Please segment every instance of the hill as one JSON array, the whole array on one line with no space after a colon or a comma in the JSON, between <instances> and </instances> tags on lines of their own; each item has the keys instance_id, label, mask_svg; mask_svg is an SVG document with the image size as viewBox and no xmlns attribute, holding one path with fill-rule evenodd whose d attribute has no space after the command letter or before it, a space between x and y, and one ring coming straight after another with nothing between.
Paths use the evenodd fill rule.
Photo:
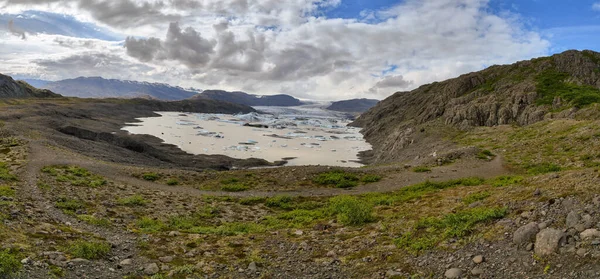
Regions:
<instances>
[{"instance_id":1,"label":"hill","mask_svg":"<svg viewBox=\"0 0 600 279\"><path fill-rule=\"evenodd\" d=\"M455 130L467 130L472 127L501 125L505 124L528 125L553 117L563 116L572 116L592 104L600 102L600 54L592 51L569 51L553 56L524 61L509 65L493 66L481 71L467 74L445 81L424 85L410 92L398 92L379 103L360 117L353 125L364 127L363 132L366 138L374 147L374 152L370 154L372 162L404 161L420 156L424 156L424 152L433 152L436 147L431 145L437 139L447 138ZM438 146L440 150L449 146Z\"/></svg>"},{"instance_id":2,"label":"hill","mask_svg":"<svg viewBox=\"0 0 600 279\"><path fill-rule=\"evenodd\" d=\"M326 109L335 111L346 112L355 112L360 113L364 112L368 110L377 104L380 100L361 98L363 99L356 99L346 100L334 102L328 107Z\"/></svg>"},{"instance_id":3,"label":"hill","mask_svg":"<svg viewBox=\"0 0 600 279\"><path fill-rule=\"evenodd\" d=\"M260 96L256 95L248 94L244 92L237 91L231 92L220 90L204 90L198 97L206 98L216 100L224 101L251 106L298 106L304 104L303 102L298 99L291 96L282 94L276 95Z\"/></svg>"},{"instance_id":4,"label":"hill","mask_svg":"<svg viewBox=\"0 0 600 279\"><path fill-rule=\"evenodd\" d=\"M106 79L99 77L78 77L80 78L62 80L46 84L42 87L66 96L85 98L131 98L143 96L150 96L157 99L166 100L180 100L187 99L197 94L199 92L184 89L180 87L171 86L167 84L119 80L115 79Z\"/></svg>"},{"instance_id":5,"label":"hill","mask_svg":"<svg viewBox=\"0 0 600 279\"><path fill-rule=\"evenodd\" d=\"M60 95L54 93L48 90L38 89L34 87L23 81L16 81L11 77L0 74L0 98L41 98L60 97Z\"/></svg>"}]
</instances>

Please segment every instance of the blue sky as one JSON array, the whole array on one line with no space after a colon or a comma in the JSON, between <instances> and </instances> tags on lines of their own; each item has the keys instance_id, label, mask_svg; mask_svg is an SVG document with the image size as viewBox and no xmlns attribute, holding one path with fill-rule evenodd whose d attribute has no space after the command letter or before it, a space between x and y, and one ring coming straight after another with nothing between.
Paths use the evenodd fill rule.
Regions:
<instances>
[{"instance_id":1,"label":"blue sky","mask_svg":"<svg viewBox=\"0 0 600 279\"><path fill-rule=\"evenodd\" d=\"M600 0L305 0L283 1L259 0L201 0L177 1L155 0L57 0L42 1L0 0L0 40L0 72L21 77L52 80L89 76L168 83L185 87L240 90L258 94L284 93L310 99L384 98L397 91L410 90L423 84L447 79L496 64L506 64L561 52L570 49L588 49L600 51Z\"/></svg>"}]
</instances>

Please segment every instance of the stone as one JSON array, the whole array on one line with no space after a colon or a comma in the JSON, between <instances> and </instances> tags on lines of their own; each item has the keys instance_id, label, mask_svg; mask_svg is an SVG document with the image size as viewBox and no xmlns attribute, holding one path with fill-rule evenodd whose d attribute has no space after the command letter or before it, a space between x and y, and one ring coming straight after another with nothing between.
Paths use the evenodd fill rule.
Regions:
<instances>
[{"instance_id":1,"label":"stone","mask_svg":"<svg viewBox=\"0 0 600 279\"><path fill-rule=\"evenodd\" d=\"M485 259L482 255L478 255L476 256L472 259L475 264L479 264L485 261Z\"/></svg>"},{"instance_id":2,"label":"stone","mask_svg":"<svg viewBox=\"0 0 600 279\"><path fill-rule=\"evenodd\" d=\"M534 222L532 222L528 224L521 227L517 229L513 235L513 242L516 244L521 244L528 243L534 240L535 237L539 230L538 228L538 224Z\"/></svg>"},{"instance_id":3,"label":"stone","mask_svg":"<svg viewBox=\"0 0 600 279\"><path fill-rule=\"evenodd\" d=\"M474 276L479 276L483 274L483 269L476 267L471 270L471 274Z\"/></svg>"},{"instance_id":4,"label":"stone","mask_svg":"<svg viewBox=\"0 0 600 279\"><path fill-rule=\"evenodd\" d=\"M452 269L448 269L444 274L445 278L460 278L462 275L462 270L458 268L450 268Z\"/></svg>"},{"instance_id":5,"label":"stone","mask_svg":"<svg viewBox=\"0 0 600 279\"><path fill-rule=\"evenodd\" d=\"M30 258L25 258L21 260L21 264L26 265L30 263L31 262Z\"/></svg>"},{"instance_id":6,"label":"stone","mask_svg":"<svg viewBox=\"0 0 600 279\"><path fill-rule=\"evenodd\" d=\"M174 256L163 256L165 257L160 257L158 258L160 262L164 263L168 263L172 262L174 258L172 257Z\"/></svg>"},{"instance_id":7,"label":"stone","mask_svg":"<svg viewBox=\"0 0 600 279\"><path fill-rule=\"evenodd\" d=\"M402 276L403 274L400 272L393 270L388 270L386 273L386 278L389 278L397 276L398 278L398 276Z\"/></svg>"},{"instance_id":8,"label":"stone","mask_svg":"<svg viewBox=\"0 0 600 279\"><path fill-rule=\"evenodd\" d=\"M125 259L121 261L120 264L121 265L123 266L132 265L133 261L132 263L132 259Z\"/></svg>"},{"instance_id":9,"label":"stone","mask_svg":"<svg viewBox=\"0 0 600 279\"><path fill-rule=\"evenodd\" d=\"M252 272L256 272L257 270L257 266L255 262L251 262L248 266L248 268L247 269Z\"/></svg>"},{"instance_id":10,"label":"stone","mask_svg":"<svg viewBox=\"0 0 600 279\"><path fill-rule=\"evenodd\" d=\"M538 233L536 236L535 249L535 254L539 256L548 256L554 254L558 249L561 243L563 243L565 239L565 234L560 230L555 229L551 228L546 228Z\"/></svg>"},{"instance_id":11,"label":"stone","mask_svg":"<svg viewBox=\"0 0 600 279\"><path fill-rule=\"evenodd\" d=\"M543 222L538 224L538 229L541 230L542 230L548 227L548 222Z\"/></svg>"},{"instance_id":12,"label":"stone","mask_svg":"<svg viewBox=\"0 0 600 279\"><path fill-rule=\"evenodd\" d=\"M305 233L301 230L295 230L294 233L295 235L300 236L304 234Z\"/></svg>"},{"instance_id":13,"label":"stone","mask_svg":"<svg viewBox=\"0 0 600 279\"><path fill-rule=\"evenodd\" d=\"M146 275L153 275L159 272L160 270L157 264L155 263L149 263L151 264L147 264L144 268L144 270L143 270Z\"/></svg>"},{"instance_id":14,"label":"stone","mask_svg":"<svg viewBox=\"0 0 600 279\"><path fill-rule=\"evenodd\" d=\"M579 248L581 249L577 249L576 254L580 257L585 257L585 256L587 252L587 250L583 248Z\"/></svg>"},{"instance_id":15,"label":"stone","mask_svg":"<svg viewBox=\"0 0 600 279\"><path fill-rule=\"evenodd\" d=\"M574 211L570 211L566 218L566 225L567 229L569 228L573 228L579 223L580 219L580 217L578 213Z\"/></svg>"},{"instance_id":16,"label":"stone","mask_svg":"<svg viewBox=\"0 0 600 279\"><path fill-rule=\"evenodd\" d=\"M177 231L170 231L168 235L171 237L172 237L180 235L181 234Z\"/></svg>"},{"instance_id":17,"label":"stone","mask_svg":"<svg viewBox=\"0 0 600 279\"><path fill-rule=\"evenodd\" d=\"M600 231L599 231L596 229L587 229L580 233L580 237L584 240L587 240L595 238L600 238Z\"/></svg>"},{"instance_id":18,"label":"stone","mask_svg":"<svg viewBox=\"0 0 600 279\"><path fill-rule=\"evenodd\" d=\"M542 193L540 189L538 188L534 191L533 195L536 196L540 196Z\"/></svg>"},{"instance_id":19,"label":"stone","mask_svg":"<svg viewBox=\"0 0 600 279\"><path fill-rule=\"evenodd\" d=\"M529 243L528 245L527 243L526 250L528 251L532 251L534 249L534 245L533 243Z\"/></svg>"},{"instance_id":20,"label":"stone","mask_svg":"<svg viewBox=\"0 0 600 279\"><path fill-rule=\"evenodd\" d=\"M81 258L76 258L69 261L71 263L85 263L89 262L89 260Z\"/></svg>"}]
</instances>

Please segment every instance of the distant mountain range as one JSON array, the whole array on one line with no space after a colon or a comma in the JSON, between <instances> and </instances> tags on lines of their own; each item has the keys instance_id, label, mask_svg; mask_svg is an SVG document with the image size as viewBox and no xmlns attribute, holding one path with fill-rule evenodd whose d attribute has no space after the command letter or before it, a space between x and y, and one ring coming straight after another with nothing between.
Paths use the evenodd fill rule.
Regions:
<instances>
[{"instance_id":1,"label":"distant mountain range","mask_svg":"<svg viewBox=\"0 0 600 279\"><path fill-rule=\"evenodd\" d=\"M65 96L88 98L134 98L138 97L147 98L154 98L164 100L180 100L187 99L194 96L200 92L172 86L167 84L119 80L115 79L106 79L99 77L80 77L73 79L69 79L45 83L40 80L29 80L31 83Z\"/></svg>"},{"instance_id":2,"label":"distant mountain range","mask_svg":"<svg viewBox=\"0 0 600 279\"><path fill-rule=\"evenodd\" d=\"M291 96L282 94L278 95L273 95L263 96L248 94L244 92L237 91L231 92L220 90L205 90L199 95L194 98L206 98L216 100L224 101L251 106L297 106L305 104L298 99Z\"/></svg>"},{"instance_id":3,"label":"distant mountain range","mask_svg":"<svg viewBox=\"0 0 600 279\"><path fill-rule=\"evenodd\" d=\"M379 101L374 99L368 99L362 98L364 99L356 99L346 100L334 102L326 109L330 110L344 112L348 112L361 113L366 111L375 106Z\"/></svg>"},{"instance_id":4,"label":"distant mountain range","mask_svg":"<svg viewBox=\"0 0 600 279\"><path fill-rule=\"evenodd\" d=\"M32 86L25 82L21 81L15 81L12 77L0 74L0 98L56 98L61 96L50 91L42 89L38 89Z\"/></svg>"}]
</instances>

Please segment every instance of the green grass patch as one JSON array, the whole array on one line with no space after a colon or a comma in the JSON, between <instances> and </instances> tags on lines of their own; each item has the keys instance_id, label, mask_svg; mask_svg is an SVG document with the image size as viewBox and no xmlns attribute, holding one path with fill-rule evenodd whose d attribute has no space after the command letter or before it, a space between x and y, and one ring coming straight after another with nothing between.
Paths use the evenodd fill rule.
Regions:
<instances>
[{"instance_id":1,"label":"green grass patch","mask_svg":"<svg viewBox=\"0 0 600 279\"><path fill-rule=\"evenodd\" d=\"M468 195L463 198L462 201L465 205L468 205L473 203L479 201L483 200L491 196L491 193L490 193L486 191L482 192L479 192Z\"/></svg>"},{"instance_id":2,"label":"green grass patch","mask_svg":"<svg viewBox=\"0 0 600 279\"><path fill-rule=\"evenodd\" d=\"M0 250L0 278L10 278L15 275L18 274L22 267L21 263L16 254L9 249Z\"/></svg>"},{"instance_id":3,"label":"green grass patch","mask_svg":"<svg viewBox=\"0 0 600 279\"><path fill-rule=\"evenodd\" d=\"M66 213L73 213L80 209L81 209L85 208L85 204L81 201L64 197L59 197L56 203L55 204L56 207L62 210Z\"/></svg>"},{"instance_id":4,"label":"green grass patch","mask_svg":"<svg viewBox=\"0 0 600 279\"><path fill-rule=\"evenodd\" d=\"M14 197L15 195L15 190L13 189L9 186L0 186L0 196L10 197Z\"/></svg>"},{"instance_id":5,"label":"green grass patch","mask_svg":"<svg viewBox=\"0 0 600 279\"><path fill-rule=\"evenodd\" d=\"M536 175L554 172L558 172L562 170L562 168L558 165L551 163L539 163L541 164L536 164L524 166L529 174Z\"/></svg>"},{"instance_id":6,"label":"green grass patch","mask_svg":"<svg viewBox=\"0 0 600 279\"><path fill-rule=\"evenodd\" d=\"M147 217L143 217L137 221L136 224L139 229L143 232L148 233L155 233L163 230L167 228L167 227L162 221L155 219L154 219Z\"/></svg>"},{"instance_id":7,"label":"green grass patch","mask_svg":"<svg viewBox=\"0 0 600 279\"><path fill-rule=\"evenodd\" d=\"M320 185L333 186L337 188L349 188L354 187L358 185L359 177L355 174L350 173L339 170L335 170L329 172L321 173L314 178L313 182Z\"/></svg>"},{"instance_id":8,"label":"green grass patch","mask_svg":"<svg viewBox=\"0 0 600 279\"><path fill-rule=\"evenodd\" d=\"M536 82L537 92L540 97L535 101L539 105L551 105L553 102L555 97L559 97L577 107L582 107L594 103L600 102L600 89L592 86L568 83L567 79L571 76L567 73L559 72L553 69L549 69L540 73L536 78Z\"/></svg>"},{"instance_id":9,"label":"green grass patch","mask_svg":"<svg viewBox=\"0 0 600 279\"><path fill-rule=\"evenodd\" d=\"M89 260L93 260L105 258L109 253L111 249L111 245L109 243L98 241L91 241L77 240L70 244L68 248L67 247L67 252L71 254L75 258L81 258Z\"/></svg>"},{"instance_id":10,"label":"green grass patch","mask_svg":"<svg viewBox=\"0 0 600 279\"><path fill-rule=\"evenodd\" d=\"M102 186L107 184L107 181L103 177L94 174L83 168L75 166L47 166L42 169L42 172L49 174L51 176L55 177L56 181L60 182L69 183L74 186L81 186L94 188Z\"/></svg>"},{"instance_id":11,"label":"green grass patch","mask_svg":"<svg viewBox=\"0 0 600 279\"><path fill-rule=\"evenodd\" d=\"M233 183L235 184L230 184L222 185L221 188L222 191L231 192L240 192L248 190L250 187L244 184L240 183Z\"/></svg>"},{"instance_id":12,"label":"green grass patch","mask_svg":"<svg viewBox=\"0 0 600 279\"><path fill-rule=\"evenodd\" d=\"M179 184L179 181L178 180L174 178L171 178L167 180L166 183L167 185L174 186Z\"/></svg>"},{"instance_id":13,"label":"green grass patch","mask_svg":"<svg viewBox=\"0 0 600 279\"><path fill-rule=\"evenodd\" d=\"M482 150L477 153L476 158L483 160L488 160L496 156L490 151L488 150Z\"/></svg>"},{"instance_id":14,"label":"green grass patch","mask_svg":"<svg viewBox=\"0 0 600 279\"><path fill-rule=\"evenodd\" d=\"M291 209L293 207L292 203L293 199L292 197L283 195L273 197L269 198L265 201L265 206L275 208L287 209Z\"/></svg>"},{"instance_id":15,"label":"green grass patch","mask_svg":"<svg viewBox=\"0 0 600 279\"><path fill-rule=\"evenodd\" d=\"M77 219L78 219L87 223L90 224L103 227L107 227L111 225L111 224L110 220L103 218L98 218L94 216L90 215L77 215Z\"/></svg>"},{"instance_id":16,"label":"green grass patch","mask_svg":"<svg viewBox=\"0 0 600 279\"><path fill-rule=\"evenodd\" d=\"M345 225L361 225L370 222L374 220L373 213L373 205L367 201L351 196L340 196L329 199L329 209L331 213L336 215L339 222Z\"/></svg>"},{"instance_id":17,"label":"green grass patch","mask_svg":"<svg viewBox=\"0 0 600 279\"><path fill-rule=\"evenodd\" d=\"M124 206L143 206L147 204L148 204L148 202L143 196L139 195L133 195L133 196L122 198L117 200L117 203Z\"/></svg>"},{"instance_id":18,"label":"green grass patch","mask_svg":"<svg viewBox=\"0 0 600 279\"><path fill-rule=\"evenodd\" d=\"M421 219L412 230L404 234L395 240L397 247L408 249L409 251L416 252L433 248L443 241L452 238L461 238L469 235L473 233L477 225L489 222L490 221L502 218L507 214L507 208L476 208L446 215L442 217L429 217Z\"/></svg>"},{"instance_id":19,"label":"green grass patch","mask_svg":"<svg viewBox=\"0 0 600 279\"><path fill-rule=\"evenodd\" d=\"M159 179L160 179L161 175L153 172L149 172L147 173L143 173L141 177L142 177L142 179L149 181L155 181Z\"/></svg>"},{"instance_id":20,"label":"green grass patch","mask_svg":"<svg viewBox=\"0 0 600 279\"><path fill-rule=\"evenodd\" d=\"M190 233L209 234L229 236L245 234L262 233L268 229L264 225L260 224L253 223L233 222L232 223L228 223L215 227L209 227L211 226L203 227L195 227L189 230Z\"/></svg>"},{"instance_id":21,"label":"green grass patch","mask_svg":"<svg viewBox=\"0 0 600 279\"><path fill-rule=\"evenodd\" d=\"M524 180L524 177L520 176L499 176L489 181L490 184L495 187L501 187L515 185L521 184Z\"/></svg>"},{"instance_id":22,"label":"green grass patch","mask_svg":"<svg viewBox=\"0 0 600 279\"><path fill-rule=\"evenodd\" d=\"M9 166L4 162L0 162L0 180L7 181L16 181L17 179L17 177L15 175L11 174Z\"/></svg>"},{"instance_id":23,"label":"green grass patch","mask_svg":"<svg viewBox=\"0 0 600 279\"><path fill-rule=\"evenodd\" d=\"M412 168L413 173L414 172L419 173L431 172L431 168L424 166L419 166Z\"/></svg>"},{"instance_id":24,"label":"green grass patch","mask_svg":"<svg viewBox=\"0 0 600 279\"><path fill-rule=\"evenodd\" d=\"M372 183L380 181L382 178L381 176L377 175L369 174L365 174L367 175L362 176L360 180L362 182L366 184L368 183Z\"/></svg>"}]
</instances>

